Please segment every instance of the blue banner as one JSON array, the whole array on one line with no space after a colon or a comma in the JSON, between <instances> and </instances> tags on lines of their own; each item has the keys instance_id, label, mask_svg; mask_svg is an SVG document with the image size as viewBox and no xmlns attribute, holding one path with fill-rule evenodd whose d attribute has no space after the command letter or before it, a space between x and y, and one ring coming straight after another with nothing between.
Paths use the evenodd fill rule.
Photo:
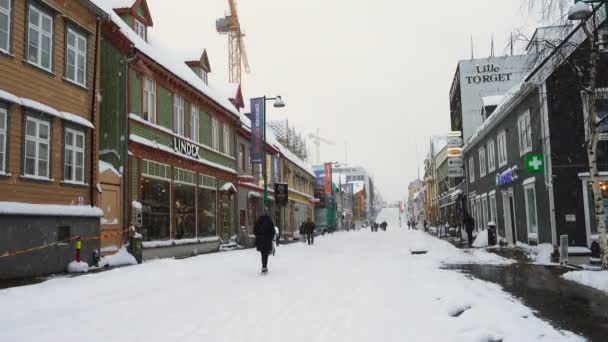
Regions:
<instances>
[{"instance_id":1,"label":"blue banner","mask_svg":"<svg viewBox=\"0 0 608 342\"><path fill-rule=\"evenodd\" d=\"M250 100L251 106L251 163L256 164L260 164L264 163L263 159L264 149L264 136L265 114L265 98L254 98Z\"/></svg>"}]
</instances>

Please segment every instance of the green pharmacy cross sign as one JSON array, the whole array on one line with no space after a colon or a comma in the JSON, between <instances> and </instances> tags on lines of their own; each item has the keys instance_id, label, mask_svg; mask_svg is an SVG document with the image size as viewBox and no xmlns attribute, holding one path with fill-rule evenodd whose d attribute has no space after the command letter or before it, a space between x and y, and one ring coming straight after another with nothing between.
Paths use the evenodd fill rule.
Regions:
<instances>
[{"instance_id":1,"label":"green pharmacy cross sign","mask_svg":"<svg viewBox=\"0 0 608 342\"><path fill-rule=\"evenodd\" d=\"M542 172L544 171L544 162L543 155L541 154L530 154L525 157L526 168L529 173Z\"/></svg>"}]
</instances>

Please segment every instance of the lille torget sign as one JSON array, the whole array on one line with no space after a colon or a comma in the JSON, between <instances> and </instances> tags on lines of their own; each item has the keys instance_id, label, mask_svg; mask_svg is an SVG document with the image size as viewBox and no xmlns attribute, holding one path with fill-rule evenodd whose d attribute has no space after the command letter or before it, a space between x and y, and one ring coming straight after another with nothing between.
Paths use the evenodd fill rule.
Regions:
<instances>
[{"instance_id":1,"label":"lille torget sign","mask_svg":"<svg viewBox=\"0 0 608 342\"><path fill-rule=\"evenodd\" d=\"M494 64L485 64L487 65L476 66L475 71L479 74L472 76L467 76L465 77L469 85L470 84L480 84L484 83L505 82L510 81L512 76L512 72L505 73L501 73L500 70L501 70L499 66Z\"/></svg>"},{"instance_id":2,"label":"lille torget sign","mask_svg":"<svg viewBox=\"0 0 608 342\"><path fill-rule=\"evenodd\" d=\"M173 147L174 151L183 155L194 158L199 159L199 146L193 143L191 143L185 140L174 137L173 140Z\"/></svg>"}]
</instances>

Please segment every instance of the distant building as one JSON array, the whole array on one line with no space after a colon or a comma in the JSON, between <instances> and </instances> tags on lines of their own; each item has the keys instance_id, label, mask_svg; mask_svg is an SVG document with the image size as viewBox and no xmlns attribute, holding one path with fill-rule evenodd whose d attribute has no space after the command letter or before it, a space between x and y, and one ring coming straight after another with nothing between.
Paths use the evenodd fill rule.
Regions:
<instances>
[{"instance_id":1,"label":"distant building","mask_svg":"<svg viewBox=\"0 0 608 342\"><path fill-rule=\"evenodd\" d=\"M519 55L463 60L459 61L450 91L450 107L451 131L462 131L465 143L484 120L481 115L483 106L482 99L489 96L504 95L515 85L520 83L525 74L529 71L530 63L534 55Z\"/></svg>"}]
</instances>

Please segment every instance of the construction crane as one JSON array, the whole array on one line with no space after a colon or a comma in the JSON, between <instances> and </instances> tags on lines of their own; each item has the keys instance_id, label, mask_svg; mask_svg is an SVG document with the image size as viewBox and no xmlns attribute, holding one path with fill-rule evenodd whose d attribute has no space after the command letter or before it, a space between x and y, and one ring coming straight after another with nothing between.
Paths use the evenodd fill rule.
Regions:
<instances>
[{"instance_id":1,"label":"construction crane","mask_svg":"<svg viewBox=\"0 0 608 342\"><path fill-rule=\"evenodd\" d=\"M307 136L314 141L312 142L315 144L316 150L316 164L320 164L320 145L322 142L326 144L331 146L335 145L335 143L331 141L320 136L320 130L318 127L316 130L316 134L311 133Z\"/></svg>"},{"instance_id":2,"label":"construction crane","mask_svg":"<svg viewBox=\"0 0 608 342\"><path fill-rule=\"evenodd\" d=\"M243 39L245 34L242 32L238 17L236 0L228 0L230 9L230 13L225 15L225 17L216 20L216 29L218 33L228 36L229 80L230 83L241 83L242 68L245 72L249 73L250 69Z\"/></svg>"}]
</instances>

